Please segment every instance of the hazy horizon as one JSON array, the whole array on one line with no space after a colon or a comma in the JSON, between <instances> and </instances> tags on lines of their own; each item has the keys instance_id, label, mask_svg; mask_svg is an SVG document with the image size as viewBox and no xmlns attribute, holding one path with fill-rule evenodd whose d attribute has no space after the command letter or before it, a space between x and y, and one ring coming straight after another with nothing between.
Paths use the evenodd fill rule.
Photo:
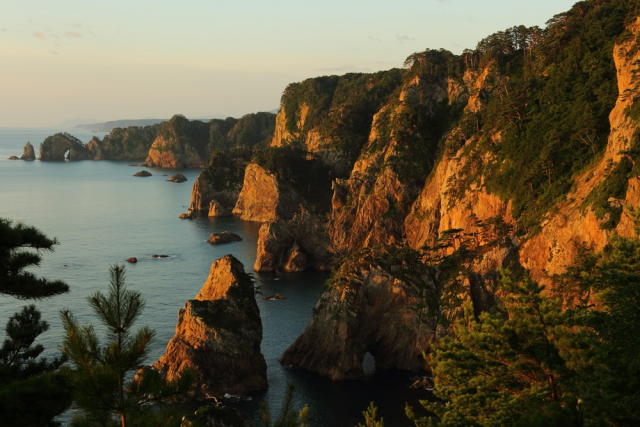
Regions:
<instances>
[{"instance_id":1,"label":"hazy horizon","mask_svg":"<svg viewBox=\"0 0 640 427\"><path fill-rule=\"evenodd\" d=\"M555 14L568 10L575 1L516 2L503 0L476 2L469 0L407 0L399 2L330 1L321 3L278 0L266 4L253 1L222 3L195 0L179 3L165 1L132 3L124 1L79 3L67 0L54 3L38 0L32 2L0 6L0 55L5 62L0 70L0 127L52 127L71 119L105 121L148 118L168 118L178 113L190 118L225 116L239 117L248 113L278 108L281 94L287 84L322 75L380 71L401 66L408 55L429 48L444 48L459 54L464 48L474 48L479 40L495 32L515 25L542 26Z\"/></svg>"}]
</instances>

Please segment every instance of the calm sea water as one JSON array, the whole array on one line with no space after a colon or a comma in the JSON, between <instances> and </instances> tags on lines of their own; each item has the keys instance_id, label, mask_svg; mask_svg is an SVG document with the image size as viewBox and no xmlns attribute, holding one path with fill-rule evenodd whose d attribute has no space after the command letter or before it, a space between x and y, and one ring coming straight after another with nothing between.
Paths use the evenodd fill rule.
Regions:
<instances>
[{"instance_id":1,"label":"calm sea water","mask_svg":"<svg viewBox=\"0 0 640 427\"><path fill-rule=\"evenodd\" d=\"M36 226L49 236L58 238L60 242L53 253L45 253L41 267L32 270L39 276L67 281L71 292L36 304L52 327L39 339L50 356L57 354L63 333L58 311L68 307L82 323L96 323L86 301L87 297L97 290L107 291L109 266L137 256L139 263L127 265L127 285L142 293L147 302L140 324L155 328L157 335L148 362L152 363L162 355L175 330L178 311L188 299L194 298L207 278L212 262L230 252L244 263L246 271L251 272L255 260L258 224L241 221L235 218L180 220L178 216L189 204L191 187L200 170L173 170L149 169L154 176L146 178L132 177L141 167L131 167L128 162L96 161L62 162L30 162L5 160L11 155L21 156L24 144L29 141L35 146L37 156L40 142L60 129L0 129L0 216ZM371 360L365 360L366 377L355 381L334 382L302 370L282 367L276 360L304 329L321 292L327 274L316 272L291 274L255 275L264 295L280 293L288 299L279 301L258 300L264 329L262 348L268 367L269 391L252 395L252 401L235 404L258 421L259 403L265 400L276 413L288 382L295 383L297 406L310 405L314 426L352 426L363 420L361 413L374 400L388 426L411 426L404 416L405 402L419 407L418 400L427 398L425 391L407 389L411 381L406 373L376 371ZM245 241L224 245L210 245L206 241L211 233L227 230L241 235ZM26 303L0 295L0 326ZM181 172L189 179L186 183L177 184L165 181L172 173ZM77 129L67 131L86 143L94 134ZM170 255L163 259L152 259L153 254Z\"/></svg>"}]
</instances>

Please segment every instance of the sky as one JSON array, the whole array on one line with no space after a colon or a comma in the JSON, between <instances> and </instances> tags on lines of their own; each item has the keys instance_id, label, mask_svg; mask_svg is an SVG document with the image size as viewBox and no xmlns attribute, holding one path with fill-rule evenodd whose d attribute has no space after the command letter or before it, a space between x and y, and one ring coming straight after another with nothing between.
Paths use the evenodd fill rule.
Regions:
<instances>
[{"instance_id":1,"label":"sky","mask_svg":"<svg viewBox=\"0 0 640 427\"><path fill-rule=\"evenodd\" d=\"M184 0L180 1L150 0L0 0L0 127L29 127L52 126L71 119L103 121L123 119L166 118L179 113L191 118L222 116L239 117L247 113L278 109L281 93L287 84L318 76L351 72L373 72L402 66L406 57L427 48L445 48L457 54L466 48L474 48L479 40L495 32L515 25L542 26L555 14L568 10L575 0L313 0Z\"/></svg>"}]
</instances>

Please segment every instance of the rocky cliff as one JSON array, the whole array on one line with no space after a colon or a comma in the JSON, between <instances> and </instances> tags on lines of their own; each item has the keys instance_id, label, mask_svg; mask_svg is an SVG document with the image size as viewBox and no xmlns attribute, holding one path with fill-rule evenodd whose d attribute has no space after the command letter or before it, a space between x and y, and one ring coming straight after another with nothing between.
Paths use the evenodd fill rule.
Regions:
<instances>
[{"instance_id":1,"label":"rocky cliff","mask_svg":"<svg viewBox=\"0 0 640 427\"><path fill-rule=\"evenodd\" d=\"M71 160L83 160L92 159L93 155L89 149L78 139L67 133L58 133L46 138L40 146L39 155L39 160L48 161L62 161L66 159Z\"/></svg>"},{"instance_id":2,"label":"rocky cliff","mask_svg":"<svg viewBox=\"0 0 640 427\"><path fill-rule=\"evenodd\" d=\"M197 373L197 394L204 397L209 396L220 397L227 393L235 395L242 395L267 388L266 363L260 351L262 336L262 327L259 310L255 300L254 286L250 277L245 273L243 265L230 254L213 262L208 279L194 300L187 301L184 308L179 311L176 333L169 343L165 354L155 363L154 367L165 374L168 379L175 378L184 368L193 368Z\"/></svg>"},{"instance_id":3,"label":"rocky cliff","mask_svg":"<svg viewBox=\"0 0 640 427\"><path fill-rule=\"evenodd\" d=\"M302 271L309 267L321 270L330 270L335 256L325 225L320 217L303 209L295 214L290 221L280 220L266 223L261 226L257 246L257 255L254 270L260 272L269 272L280 270L287 272Z\"/></svg>"},{"instance_id":4,"label":"rocky cliff","mask_svg":"<svg viewBox=\"0 0 640 427\"><path fill-rule=\"evenodd\" d=\"M282 185L278 180L276 176L270 173L256 163L250 163L245 171L243 185L233 212L243 220L259 222L267 222L292 218L303 200L296 192Z\"/></svg>"},{"instance_id":5,"label":"rocky cliff","mask_svg":"<svg viewBox=\"0 0 640 427\"><path fill-rule=\"evenodd\" d=\"M226 150L236 147L244 147L265 146L272 136L275 125L275 116L270 113L256 113L244 116L240 119L228 118L224 120L214 119L207 123L196 120L191 121L180 115L175 116L167 122L161 124L157 135L150 148L146 162L150 166L154 166L170 168L181 167L205 167L209 160L210 155L216 150Z\"/></svg>"},{"instance_id":6,"label":"rocky cliff","mask_svg":"<svg viewBox=\"0 0 640 427\"><path fill-rule=\"evenodd\" d=\"M115 128L101 140L95 136L86 146L93 154L95 160L137 160L146 158L160 128L159 124L141 127L133 126L125 128Z\"/></svg>"},{"instance_id":7,"label":"rocky cliff","mask_svg":"<svg viewBox=\"0 0 640 427\"><path fill-rule=\"evenodd\" d=\"M420 303L414 299L416 281L379 266L398 261L395 251L415 251L421 260L415 268L436 267L455 253L474 254L456 264L463 276L449 276L451 283L463 284L455 293L458 303L470 299L477 314L495 303L494 287L501 267L526 268L536 280L545 281L548 274L563 273L583 248L601 250L614 231L627 236L635 233L633 208L640 200L637 166L640 116L638 35L640 31L637 10L624 2L593 3L583 2L550 20L546 29L514 27L481 40L477 48L457 56L443 50L419 52L408 57L399 90L391 94L372 117L370 131L347 179L335 179L327 229L332 249L347 257L346 263L336 266L330 290L322 297L305 332L282 356L281 362L303 367L337 379L359 376L363 355L369 350L379 366L406 369L417 366L420 354L441 331L415 326L415 316ZM306 149L315 150L304 131L312 106L303 96L296 99L298 108L287 108L285 91L274 139L295 141L302 138ZM276 223L262 227L260 252L277 254L259 256L255 268L282 268L292 238ZM382 261L369 264L363 249L378 252ZM423 283L439 283L430 275ZM574 60L589 56L589 64ZM440 259L431 255L444 249ZM455 308L444 312L455 316Z\"/></svg>"}]
</instances>

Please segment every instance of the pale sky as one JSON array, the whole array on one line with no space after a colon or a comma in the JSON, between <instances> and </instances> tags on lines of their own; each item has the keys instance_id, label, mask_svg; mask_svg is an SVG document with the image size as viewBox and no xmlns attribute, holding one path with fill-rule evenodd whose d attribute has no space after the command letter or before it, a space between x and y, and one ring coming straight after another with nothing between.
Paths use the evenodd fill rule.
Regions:
<instances>
[{"instance_id":1,"label":"pale sky","mask_svg":"<svg viewBox=\"0 0 640 427\"><path fill-rule=\"evenodd\" d=\"M0 0L0 127L51 126L69 119L94 119L98 121L146 118L168 118L177 113L194 118L224 114L237 117L247 113L278 108L281 94L287 84L316 76L360 71L373 72L401 66L408 55L429 48L444 48L458 54L465 48L474 48L479 40L494 32L516 25L541 26L555 14L569 9L574 0L313 0L185 0L181 1L149 0Z\"/></svg>"}]
</instances>

